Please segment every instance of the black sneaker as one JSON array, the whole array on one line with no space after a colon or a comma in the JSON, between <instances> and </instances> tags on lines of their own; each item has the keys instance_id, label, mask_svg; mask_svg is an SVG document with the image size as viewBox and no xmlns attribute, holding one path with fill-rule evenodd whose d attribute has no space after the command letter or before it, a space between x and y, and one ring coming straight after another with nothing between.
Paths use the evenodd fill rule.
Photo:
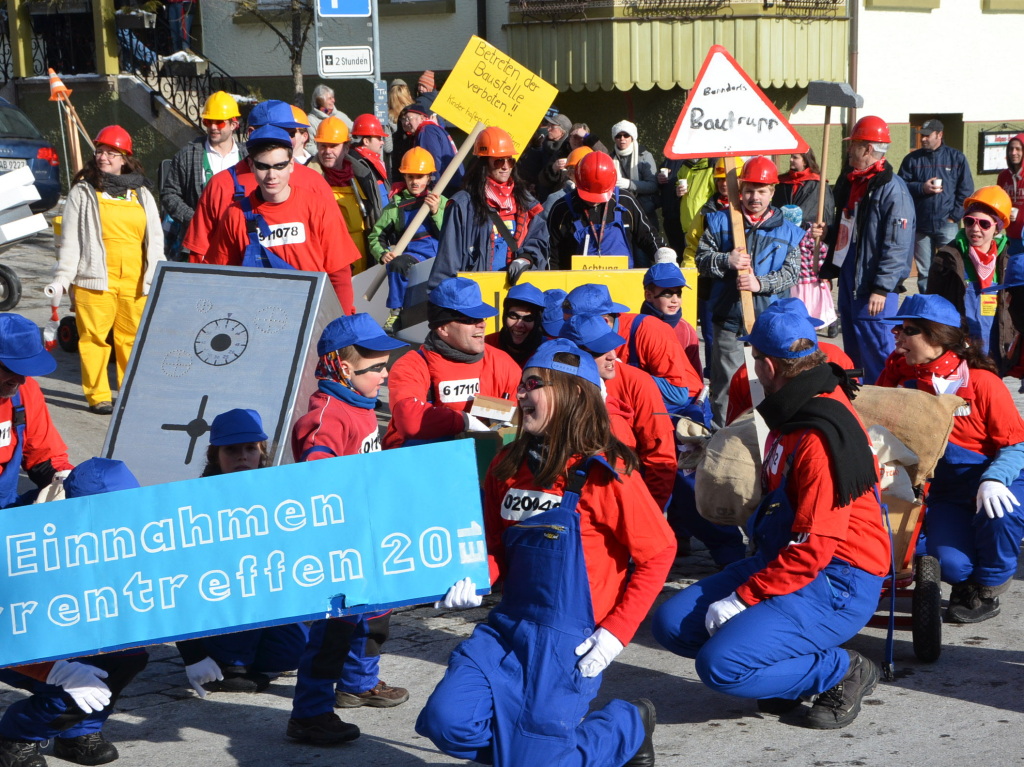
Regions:
<instances>
[{"instance_id":1,"label":"black sneaker","mask_svg":"<svg viewBox=\"0 0 1024 767\"><path fill-rule=\"evenodd\" d=\"M244 666L221 666L224 680L214 680L202 686L209 692L244 693L255 693L264 691L270 684L270 677L259 672L251 672Z\"/></svg>"},{"instance_id":2,"label":"black sneaker","mask_svg":"<svg viewBox=\"0 0 1024 767\"><path fill-rule=\"evenodd\" d=\"M782 716L795 710L802 705L802 701L798 699L771 698L757 700L758 710L762 713L778 716Z\"/></svg>"},{"instance_id":3,"label":"black sneaker","mask_svg":"<svg viewBox=\"0 0 1024 767\"><path fill-rule=\"evenodd\" d=\"M1000 612L999 597L983 597L980 588L974 584L965 582L953 585L945 615L946 622L966 624L977 623L997 616Z\"/></svg>"},{"instance_id":4,"label":"black sneaker","mask_svg":"<svg viewBox=\"0 0 1024 767\"><path fill-rule=\"evenodd\" d=\"M286 732L287 736L296 740L318 744L333 744L351 741L359 737L360 731L356 725L343 722L333 711L316 716L298 719L293 717L289 720Z\"/></svg>"},{"instance_id":5,"label":"black sneaker","mask_svg":"<svg viewBox=\"0 0 1024 767\"><path fill-rule=\"evenodd\" d=\"M642 720L645 732L644 740L636 753L623 767L653 767L655 763L655 753L653 743L653 734L656 724L656 710L652 700L642 698L631 702L639 711Z\"/></svg>"},{"instance_id":6,"label":"black sneaker","mask_svg":"<svg viewBox=\"0 0 1024 767\"><path fill-rule=\"evenodd\" d=\"M839 729L852 723L860 712L862 700L874 690L879 680L879 671L876 665L855 651L848 651L850 656L850 665L847 673L840 683L818 695L806 718L806 726L816 729Z\"/></svg>"},{"instance_id":7,"label":"black sneaker","mask_svg":"<svg viewBox=\"0 0 1024 767\"><path fill-rule=\"evenodd\" d=\"M83 765L100 765L109 763L118 759L119 754L114 744L106 740L100 731L72 738L54 738L54 755L61 759Z\"/></svg>"},{"instance_id":8,"label":"black sneaker","mask_svg":"<svg viewBox=\"0 0 1024 767\"><path fill-rule=\"evenodd\" d=\"M40 753L40 746L45 744L45 742L13 740L9 739L0 739L0 767L46 767L46 760Z\"/></svg>"},{"instance_id":9,"label":"black sneaker","mask_svg":"<svg viewBox=\"0 0 1024 767\"><path fill-rule=\"evenodd\" d=\"M93 413L101 415L111 415L113 411L112 403L108 400L103 402L97 403L88 407L88 410Z\"/></svg>"}]
</instances>

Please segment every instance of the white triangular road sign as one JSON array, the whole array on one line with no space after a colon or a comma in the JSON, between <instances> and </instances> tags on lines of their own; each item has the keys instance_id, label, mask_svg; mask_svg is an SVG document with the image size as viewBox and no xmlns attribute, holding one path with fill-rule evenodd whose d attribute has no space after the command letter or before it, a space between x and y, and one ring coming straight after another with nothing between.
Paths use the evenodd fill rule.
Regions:
<instances>
[{"instance_id":1,"label":"white triangular road sign","mask_svg":"<svg viewBox=\"0 0 1024 767\"><path fill-rule=\"evenodd\" d=\"M665 147L664 154L672 159L799 153L808 152L808 145L792 127L724 47L716 45L710 49Z\"/></svg>"}]
</instances>

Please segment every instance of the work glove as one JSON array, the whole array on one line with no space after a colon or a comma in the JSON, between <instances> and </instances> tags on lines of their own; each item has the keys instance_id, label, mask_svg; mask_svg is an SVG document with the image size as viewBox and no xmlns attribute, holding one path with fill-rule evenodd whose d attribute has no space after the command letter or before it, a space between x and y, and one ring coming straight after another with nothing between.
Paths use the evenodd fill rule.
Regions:
<instances>
[{"instance_id":1,"label":"work glove","mask_svg":"<svg viewBox=\"0 0 1024 767\"><path fill-rule=\"evenodd\" d=\"M582 656L576 664L583 676L589 678L595 677L602 673L621 652L624 648L623 644L609 631L599 626L594 633L575 648L576 657Z\"/></svg>"},{"instance_id":2,"label":"work glove","mask_svg":"<svg viewBox=\"0 0 1024 767\"><path fill-rule=\"evenodd\" d=\"M992 480L981 481L977 494L977 509L979 513L983 510L990 519L997 517L1001 518L1006 514L1013 513L1013 507L1021 505L1012 492L1002 483Z\"/></svg>"},{"instance_id":3,"label":"work glove","mask_svg":"<svg viewBox=\"0 0 1024 767\"><path fill-rule=\"evenodd\" d=\"M628 191L631 185L630 179L621 177L616 180L616 185L620 188Z\"/></svg>"},{"instance_id":4,"label":"work glove","mask_svg":"<svg viewBox=\"0 0 1024 767\"><path fill-rule=\"evenodd\" d=\"M50 300L51 306L59 306L64 290L62 283L58 281L54 281L44 287L44 293Z\"/></svg>"},{"instance_id":5,"label":"work glove","mask_svg":"<svg viewBox=\"0 0 1024 767\"><path fill-rule=\"evenodd\" d=\"M747 608L746 604L733 592L729 596L710 605L705 617L705 628L712 637L721 626Z\"/></svg>"},{"instance_id":6,"label":"work glove","mask_svg":"<svg viewBox=\"0 0 1024 767\"><path fill-rule=\"evenodd\" d=\"M516 285L522 273L532 268L532 262L526 258L517 258L508 264L506 271L508 276L509 284Z\"/></svg>"},{"instance_id":7,"label":"work glove","mask_svg":"<svg viewBox=\"0 0 1024 767\"><path fill-rule=\"evenodd\" d=\"M61 687L74 700L75 704L87 714L100 711L110 704L111 696L110 690L102 680L108 676L108 672L94 666L75 661L60 660L54 664L46 680L47 684Z\"/></svg>"},{"instance_id":8,"label":"work glove","mask_svg":"<svg viewBox=\"0 0 1024 767\"><path fill-rule=\"evenodd\" d=\"M453 584L445 595L444 599L434 604L435 609L467 609L480 607L482 603L482 597L476 594L476 587L471 578L467 577Z\"/></svg>"},{"instance_id":9,"label":"work glove","mask_svg":"<svg viewBox=\"0 0 1024 767\"><path fill-rule=\"evenodd\" d=\"M397 256L386 264L386 269L390 272L398 272L404 277L408 278L409 273L412 267L419 263L413 256L406 254Z\"/></svg>"},{"instance_id":10,"label":"work glove","mask_svg":"<svg viewBox=\"0 0 1024 767\"><path fill-rule=\"evenodd\" d=\"M674 249L667 247L662 247L657 249L655 256L655 263L670 263L675 264L677 261L677 254Z\"/></svg>"},{"instance_id":11,"label":"work glove","mask_svg":"<svg viewBox=\"0 0 1024 767\"><path fill-rule=\"evenodd\" d=\"M464 430L471 432L484 432L492 430L482 421L476 417L464 412Z\"/></svg>"},{"instance_id":12,"label":"work glove","mask_svg":"<svg viewBox=\"0 0 1024 767\"><path fill-rule=\"evenodd\" d=\"M214 681L223 681L224 675L218 663L209 656L200 661L186 666L185 671L190 684L200 698L206 698L207 692L202 685Z\"/></svg>"}]
</instances>

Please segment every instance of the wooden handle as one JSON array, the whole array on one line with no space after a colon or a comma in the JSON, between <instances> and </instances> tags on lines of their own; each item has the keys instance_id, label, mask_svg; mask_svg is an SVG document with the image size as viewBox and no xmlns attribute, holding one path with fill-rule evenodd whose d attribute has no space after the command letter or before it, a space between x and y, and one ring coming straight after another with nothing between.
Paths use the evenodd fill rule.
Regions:
<instances>
[{"instance_id":1,"label":"wooden handle","mask_svg":"<svg viewBox=\"0 0 1024 767\"><path fill-rule=\"evenodd\" d=\"M740 205L736 163L734 157L725 157L724 161L730 205L730 219L734 249L746 249L745 232L743 215ZM740 295L744 326L747 334L751 332L755 319L755 314L752 293L747 290L741 290ZM750 269L738 270L738 274L752 274Z\"/></svg>"},{"instance_id":2,"label":"wooden handle","mask_svg":"<svg viewBox=\"0 0 1024 767\"><path fill-rule=\"evenodd\" d=\"M823 224L825 197L827 186L827 176L830 130L831 106L826 106L823 130L823 145L820 166L820 178L818 196L817 216L816 223ZM821 237L815 237L813 255L814 272L816 276L820 267L820 249Z\"/></svg>"}]
</instances>

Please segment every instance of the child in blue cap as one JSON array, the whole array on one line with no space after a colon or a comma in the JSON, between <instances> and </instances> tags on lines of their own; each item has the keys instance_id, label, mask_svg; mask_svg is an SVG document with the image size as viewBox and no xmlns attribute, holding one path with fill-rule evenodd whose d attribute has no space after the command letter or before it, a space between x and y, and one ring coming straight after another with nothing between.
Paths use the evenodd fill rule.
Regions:
<instances>
[{"instance_id":1,"label":"child in blue cap","mask_svg":"<svg viewBox=\"0 0 1024 767\"><path fill-rule=\"evenodd\" d=\"M545 294L539 289L528 283L521 283L510 288L503 301L502 324L500 330L485 337L485 343L506 352L520 367L532 356L545 338L541 324L541 315L545 307Z\"/></svg>"},{"instance_id":2,"label":"child in blue cap","mask_svg":"<svg viewBox=\"0 0 1024 767\"><path fill-rule=\"evenodd\" d=\"M316 371L318 390L310 397L308 413L296 421L292 433L292 454L297 462L379 451L382 447L376 413L378 391L387 379L390 354L408 345L387 335L367 313L337 318L326 326L316 346L320 358ZM391 610L315 621L310 628L309 641L300 660L292 713L286 734L296 740L327 744L348 741L360 736L359 728L340 719L332 709L361 707L388 708L403 704L410 696L406 689L387 685L379 676L380 651L388 636Z\"/></svg>"}]
</instances>

